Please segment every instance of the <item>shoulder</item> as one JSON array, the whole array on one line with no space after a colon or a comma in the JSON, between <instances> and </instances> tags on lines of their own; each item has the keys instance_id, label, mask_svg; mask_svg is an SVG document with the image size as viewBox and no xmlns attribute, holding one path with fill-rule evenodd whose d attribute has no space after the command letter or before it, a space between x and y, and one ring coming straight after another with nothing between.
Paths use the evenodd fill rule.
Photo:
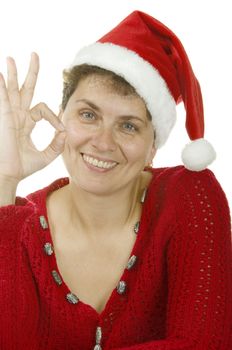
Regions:
<instances>
[{"instance_id":1,"label":"shoulder","mask_svg":"<svg viewBox=\"0 0 232 350\"><path fill-rule=\"evenodd\" d=\"M151 186L151 190L155 193L159 192L161 194L159 198L165 197L166 201L177 208L184 208L193 206L197 207L206 206L214 208L214 212L218 212L220 210L224 212L227 217L229 217L229 208L226 196L220 184L212 171L208 169L198 172L189 170L182 166L175 166L177 167L172 167L152 169L153 178L150 184Z\"/></svg>"},{"instance_id":2,"label":"shoulder","mask_svg":"<svg viewBox=\"0 0 232 350\"><path fill-rule=\"evenodd\" d=\"M17 196L16 200L14 205L10 205L4 206L0 208L0 238L1 242L5 240L9 240L13 236L16 242L16 237L21 239L23 234L26 230L26 227L33 222L34 218L37 217L41 209L45 210L46 204L46 198L48 194L63 186L69 182L68 178L64 178L56 180L47 186L32 193L24 197Z\"/></svg>"},{"instance_id":3,"label":"shoulder","mask_svg":"<svg viewBox=\"0 0 232 350\"><path fill-rule=\"evenodd\" d=\"M198 172L196 171L191 171L187 169L183 166L177 166L175 167L157 168L152 169L153 176L153 180L150 184L158 182L157 181L164 184L168 187L172 188L174 190L173 186L177 186L179 188L184 188L187 190L193 189L197 189L204 185L206 188L210 188L212 190L216 189L223 192L222 188L216 177L212 171L208 169L203 170Z\"/></svg>"},{"instance_id":4,"label":"shoulder","mask_svg":"<svg viewBox=\"0 0 232 350\"><path fill-rule=\"evenodd\" d=\"M26 197L26 200L33 204L33 205L37 207L44 206L46 203L46 199L50 194L63 187L69 183L69 178L67 177L63 178L61 178L57 179L45 187L34 192L30 194Z\"/></svg>"},{"instance_id":5,"label":"shoulder","mask_svg":"<svg viewBox=\"0 0 232 350\"><path fill-rule=\"evenodd\" d=\"M225 194L220 184L212 171L208 169L198 172L190 171L181 166L172 168L154 169L153 179L151 184L153 189L152 204L154 214L157 206L159 216L163 215L166 224L171 223L174 234L173 238L180 239L186 238L195 239L199 238L216 239L221 242L227 242L229 248L231 245L231 219L229 205Z\"/></svg>"}]
</instances>

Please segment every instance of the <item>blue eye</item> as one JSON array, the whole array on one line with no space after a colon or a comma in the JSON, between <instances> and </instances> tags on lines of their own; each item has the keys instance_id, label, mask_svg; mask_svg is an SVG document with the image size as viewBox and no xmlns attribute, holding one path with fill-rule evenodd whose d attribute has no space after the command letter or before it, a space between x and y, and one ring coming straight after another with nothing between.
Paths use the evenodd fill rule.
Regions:
<instances>
[{"instance_id":1,"label":"blue eye","mask_svg":"<svg viewBox=\"0 0 232 350\"><path fill-rule=\"evenodd\" d=\"M123 124L123 129L127 131L132 132L136 131L137 129L132 123L126 122L124 123Z\"/></svg>"},{"instance_id":2,"label":"blue eye","mask_svg":"<svg viewBox=\"0 0 232 350\"><path fill-rule=\"evenodd\" d=\"M91 120L95 119L95 115L91 112L82 112L81 115L82 118L86 120Z\"/></svg>"}]
</instances>

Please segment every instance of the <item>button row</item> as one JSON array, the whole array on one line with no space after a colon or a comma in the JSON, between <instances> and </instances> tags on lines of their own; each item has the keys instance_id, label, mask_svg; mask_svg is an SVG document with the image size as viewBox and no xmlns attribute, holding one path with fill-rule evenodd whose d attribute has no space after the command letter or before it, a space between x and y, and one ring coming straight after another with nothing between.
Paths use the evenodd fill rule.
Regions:
<instances>
[{"instance_id":1,"label":"button row","mask_svg":"<svg viewBox=\"0 0 232 350\"><path fill-rule=\"evenodd\" d=\"M127 286L125 281L120 281L116 288L119 295L124 294L126 290ZM54 252L54 250L52 244L48 242L47 241L44 245L44 250L46 254L46 255L51 256ZM54 269L51 273L56 284L59 286L62 284L62 279L59 273L55 270ZM69 302L73 304L77 304L79 300L77 296L76 295L72 293L67 293L66 298ZM134 266L138 258L134 255L132 255L129 260L127 264L126 269L129 270ZM40 216L40 224L43 229L48 229L48 224L45 217L44 216ZM138 221L135 225L134 229L135 233L138 233L139 227L139 223Z\"/></svg>"}]
</instances>

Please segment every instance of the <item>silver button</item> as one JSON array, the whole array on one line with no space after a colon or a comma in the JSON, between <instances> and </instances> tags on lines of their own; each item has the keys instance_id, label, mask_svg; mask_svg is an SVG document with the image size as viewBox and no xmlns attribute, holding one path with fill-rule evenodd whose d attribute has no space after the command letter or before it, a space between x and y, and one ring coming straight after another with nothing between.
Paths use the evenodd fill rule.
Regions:
<instances>
[{"instance_id":1,"label":"silver button","mask_svg":"<svg viewBox=\"0 0 232 350\"><path fill-rule=\"evenodd\" d=\"M133 267L137 259L138 258L134 255L132 255L129 260L127 264L127 267L125 267L129 270Z\"/></svg>"},{"instance_id":2,"label":"silver button","mask_svg":"<svg viewBox=\"0 0 232 350\"><path fill-rule=\"evenodd\" d=\"M96 332L96 343L99 344L101 343L102 335L102 331L101 327L97 327Z\"/></svg>"},{"instance_id":3,"label":"silver button","mask_svg":"<svg viewBox=\"0 0 232 350\"><path fill-rule=\"evenodd\" d=\"M44 216L40 216L39 218L41 227L44 229L47 229L48 228L48 224L45 217Z\"/></svg>"},{"instance_id":4,"label":"silver button","mask_svg":"<svg viewBox=\"0 0 232 350\"><path fill-rule=\"evenodd\" d=\"M78 297L76 295L72 293L68 293L66 296L66 298L69 302L69 303L73 304L77 304L79 301Z\"/></svg>"},{"instance_id":5,"label":"silver button","mask_svg":"<svg viewBox=\"0 0 232 350\"><path fill-rule=\"evenodd\" d=\"M98 345L95 345L94 350L102 350L102 346L101 348L100 344L96 344Z\"/></svg>"},{"instance_id":6,"label":"silver button","mask_svg":"<svg viewBox=\"0 0 232 350\"><path fill-rule=\"evenodd\" d=\"M139 220L137 223L136 221L136 224L134 226L134 230L135 234L137 234L139 230L140 222Z\"/></svg>"},{"instance_id":7,"label":"silver button","mask_svg":"<svg viewBox=\"0 0 232 350\"><path fill-rule=\"evenodd\" d=\"M143 203L144 203L146 196L147 192L147 188L145 188L142 194L140 202Z\"/></svg>"},{"instance_id":8,"label":"silver button","mask_svg":"<svg viewBox=\"0 0 232 350\"><path fill-rule=\"evenodd\" d=\"M126 282L124 281L120 281L117 286L117 290L118 294L123 294L125 292L126 288Z\"/></svg>"},{"instance_id":9,"label":"silver button","mask_svg":"<svg viewBox=\"0 0 232 350\"><path fill-rule=\"evenodd\" d=\"M45 253L50 256L51 255L53 254L53 248L51 243L47 242L46 244L45 242L44 249Z\"/></svg>"},{"instance_id":10,"label":"silver button","mask_svg":"<svg viewBox=\"0 0 232 350\"><path fill-rule=\"evenodd\" d=\"M100 344L101 343L102 335L102 329L101 327L97 327L96 332L96 345L94 346L94 350L102 350L102 348Z\"/></svg>"},{"instance_id":11,"label":"silver button","mask_svg":"<svg viewBox=\"0 0 232 350\"><path fill-rule=\"evenodd\" d=\"M62 284L62 280L60 276L56 270L53 270L52 273L52 275L55 281L58 285L61 285Z\"/></svg>"}]
</instances>

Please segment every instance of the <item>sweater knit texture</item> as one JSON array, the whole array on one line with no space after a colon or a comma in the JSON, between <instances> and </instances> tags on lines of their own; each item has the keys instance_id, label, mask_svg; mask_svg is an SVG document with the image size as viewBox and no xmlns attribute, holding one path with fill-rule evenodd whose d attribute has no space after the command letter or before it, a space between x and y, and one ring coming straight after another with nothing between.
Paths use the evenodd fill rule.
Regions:
<instances>
[{"instance_id":1,"label":"sweater knit texture","mask_svg":"<svg viewBox=\"0 0 232 350\"><path fill-rule=\"evenodd\" d=\"M0 207L0 350L93 350L96 344L96 331L99 326L102 331L101 348L105 350L232 350L232 256L230 215L227 201L223 190L211 171L192 172L181 166L149 170L153 173L142 208L139 228L134 246L128 259L135 254L137 258L129 269L125 268L120 280L126 283L125 291L119 293L115 285L103 311L99 313L91 306L81 301L74 303L66 297L71 291L59 272L48 221L46 205L46 198L48 194L68 184L69 178L58 179L48 186L29 195L25 198L17 197L14 205Z\"/></svg>"}]
</instances>

